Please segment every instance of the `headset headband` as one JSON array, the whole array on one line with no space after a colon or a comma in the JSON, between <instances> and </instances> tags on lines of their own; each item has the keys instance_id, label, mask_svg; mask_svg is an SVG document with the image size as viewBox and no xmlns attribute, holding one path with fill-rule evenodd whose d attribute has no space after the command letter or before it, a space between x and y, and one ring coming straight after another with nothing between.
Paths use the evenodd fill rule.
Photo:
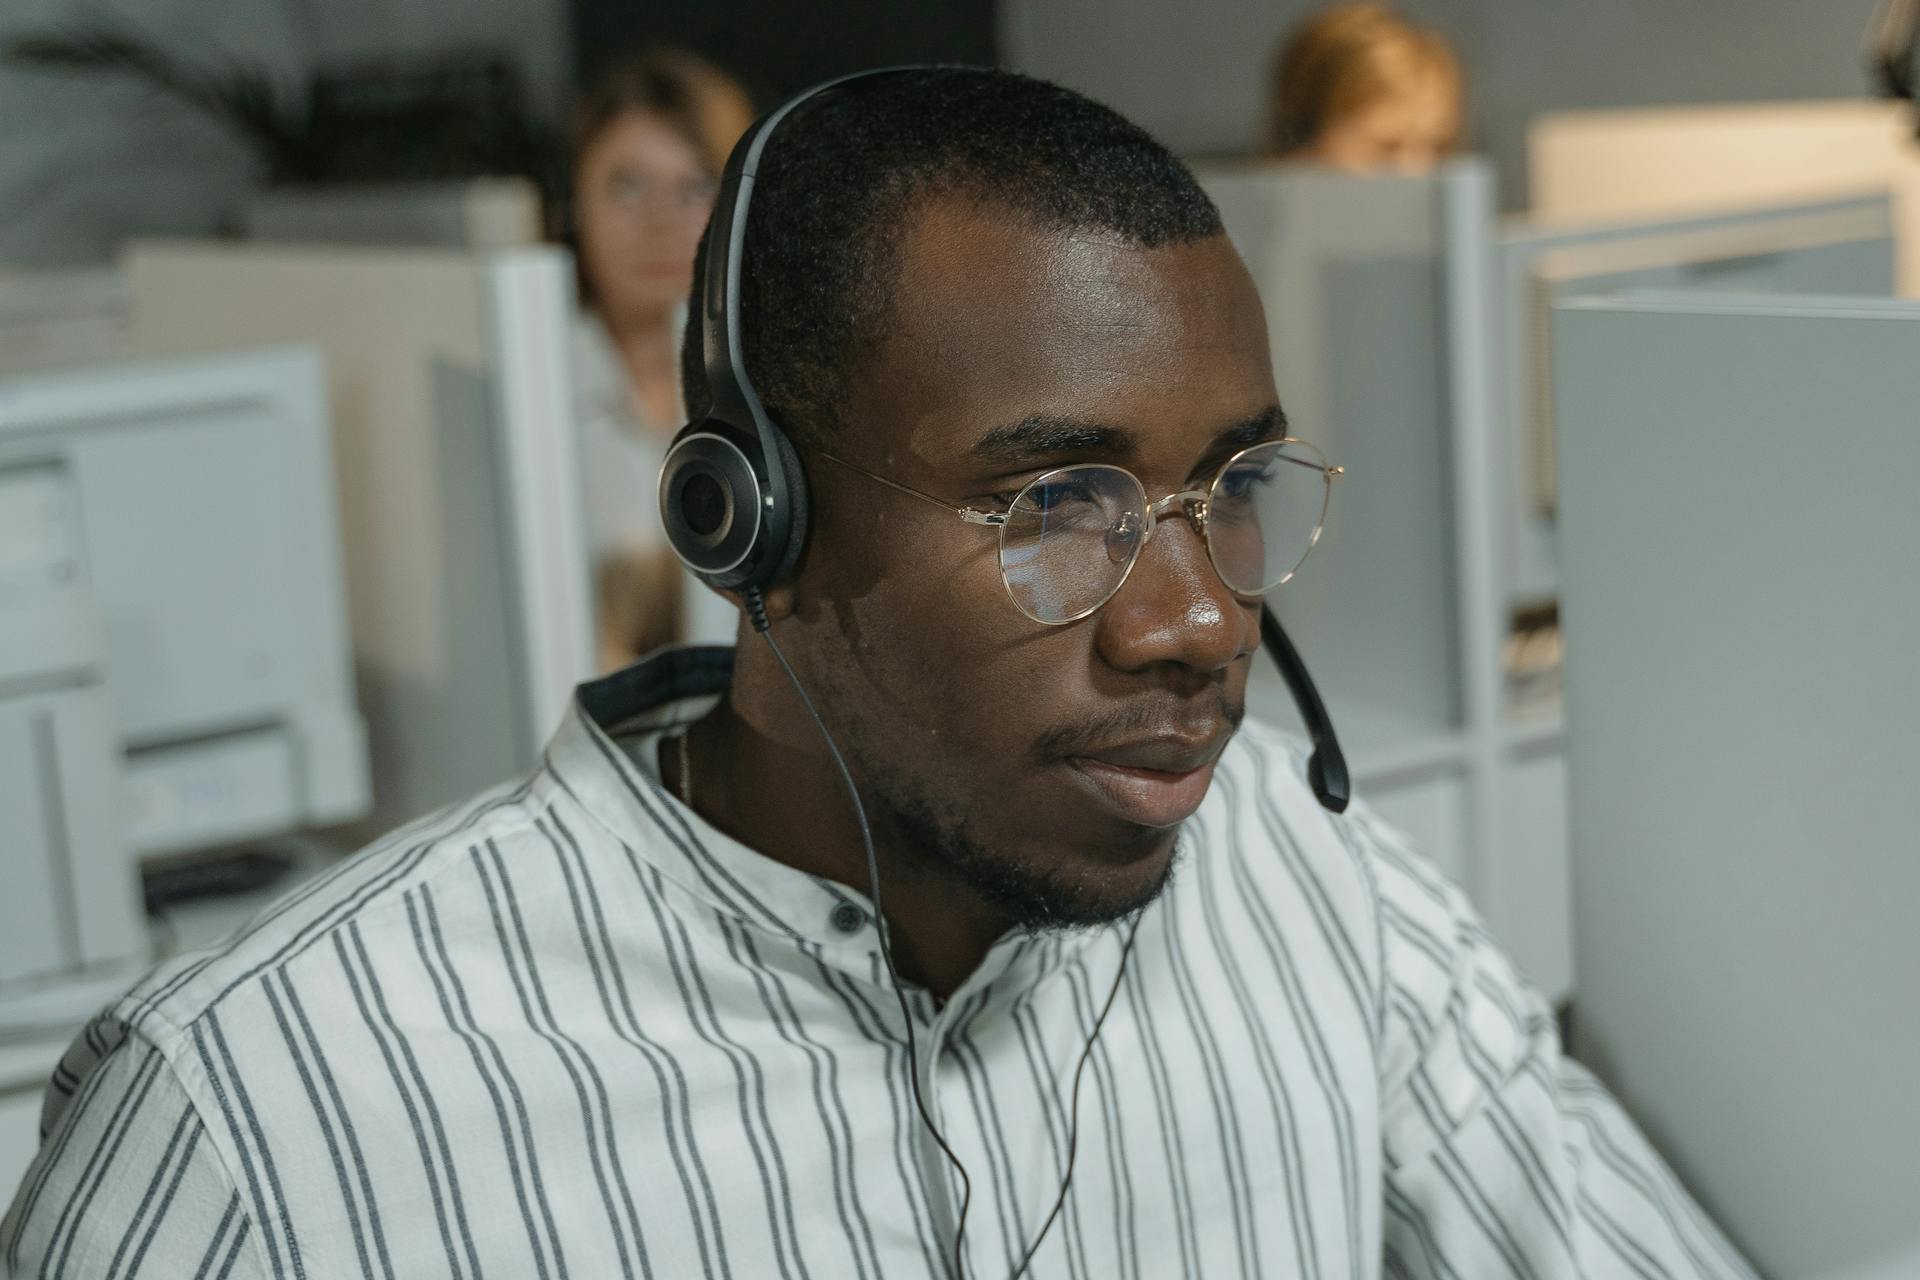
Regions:
<instances>
[{"instance_id":1,"label":"headset headband","mask_svg":"<svg viewBox=\"0 0 1920 1280\"><path fill-rule=\"evenodd\" d=\"M797 94L756 121L733 148L724 168L708 239L701 303L703 360L710 401L708 415L743 429L751 426L760 439L770 470L778 465L780 452L769 433L770 423L746 369L740 321L740 292L747 215L762 155L775 129L790 113L826 93L855 81L896 76L934 68L913 65L864 70L823 82ZM772 476L775 485L785 477Z\"/></svg>"}]
</instances>

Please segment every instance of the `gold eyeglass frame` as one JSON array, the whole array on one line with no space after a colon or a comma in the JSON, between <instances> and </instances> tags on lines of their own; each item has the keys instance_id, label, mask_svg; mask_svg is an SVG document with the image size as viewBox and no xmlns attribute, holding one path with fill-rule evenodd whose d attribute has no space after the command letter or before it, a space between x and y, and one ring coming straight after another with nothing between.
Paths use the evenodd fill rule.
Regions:
<instances>
[{"instance_id":1,"label":"gold eyeglass frame","mask_svg":"<svg viewBox=\"0 0 1920 1280\"><path fill-rule=\"evenodd\" d=\"M1238 451L1223 462L1205 488L1176 491L1154 501L1146 501L1146 487L1130 470L1107 463L1079 463L1048 470L1024 484L1005 511L986 511L962 505L912 487L825 452L816 452L823 460L938 507L972 525L998 528L1000 545L997 554L1003 585L1011 601L1024 616L1042 625L1067 625L1092 615L1124 588L1162 517L1177 508L1201 538L1216 573L1227 588L1243 598L1255 598L1286 584L1297 572L1322 535L1333 482L1345 474L1344 466L1330 465L1318 447L1300 438L1281 437L1257 442ZM1010 514L1027 492L1064 474L1096 468L1121 472L1139 492L1145 525L1122 574L1107 594L1085 610L1062 619L1038 618L1020 602L1007 575L1005 538ZM1282 460L1323 473L1322 505L1305 550L1279 579L1256 592L1245 592L1228 582L1217 561L1207 525L1214 490L1239 460L1256 450L1276 446L1294 446L1310 453L1311 459L1276 454Z\"/></svg>"}]
</instances>

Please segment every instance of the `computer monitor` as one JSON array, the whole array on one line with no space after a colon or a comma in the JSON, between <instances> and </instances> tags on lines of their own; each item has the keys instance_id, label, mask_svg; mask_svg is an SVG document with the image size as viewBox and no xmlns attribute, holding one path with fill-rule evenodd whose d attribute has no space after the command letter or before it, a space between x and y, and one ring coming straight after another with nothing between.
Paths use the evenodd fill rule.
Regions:
<instances>
[{"instance_id":1,"label":"computer monitor","mask_svg":"<svg viewBox=\"0 0 1920 1280\"><path fill-rule=\"evenodd\" d=\"M355 670L371 741L375 783L373 815L358 834L368 837L524 772L534 762L593 663L593 611L574 432L569 354L574 288L571 258L550 246L497 251L181 243L137 243L124 258L134 347L148 353L178 353L262 342L311 342L324 353Z\"/></svg>"},{"instance_id":2,"label":"computer monitor","mask_svg":"<svg viewBox=\"0 0 1920 1280\"><path fill-rule=\"evenodd\" d=\"M1554 304L1573 297L1641 289L1681 289L1726 294L1787 292L1891 297L1895 286L1892 207L1884 192L1836 200L1775 205L1713 215L1604 222L1577 227L1512 220L1500 230L1496 251L1497 345L1504 416L1502 481L1506 592L1515 607L1550 602L1557 590L1552 346L1547 333Z\"/></svg>"},{"instance_id":3,"label":"computer monitor","mask_svg":"<svg viewBox=\"0 0 1920 1280\"><path fill-rule=\"evenodd\" d=\"M1719 301L1668 296L1574 302L1556 320L1556 395L1563 432L1561 487L1576 951L1575 1052L1606 1079L1763 1274L1807 1280L1891 1280L1920 1275L1920 1101L1912 1071L1920 1055L1920 838L1915 837L1913 771L1920 758L1920 593L1913 585L1920 510L1912 495L1920 448L1920 303L1803 299Z\"/></svg>"},{"instance_id":4,"label":"computer monitor","mask_svg":"<svg viewBox=\"0 0 1920 1280\"><path fill-rule=\"evenodd\" d=\"M0 380L0 815L0 1007L9 1004L9 984L144 959L135 862L143 856L187 852L348 821L367 812L369 788L364 732L354 704L324 387L315 351L280 348L196 359L82 369Z\"/></svg>"}]
</instances>

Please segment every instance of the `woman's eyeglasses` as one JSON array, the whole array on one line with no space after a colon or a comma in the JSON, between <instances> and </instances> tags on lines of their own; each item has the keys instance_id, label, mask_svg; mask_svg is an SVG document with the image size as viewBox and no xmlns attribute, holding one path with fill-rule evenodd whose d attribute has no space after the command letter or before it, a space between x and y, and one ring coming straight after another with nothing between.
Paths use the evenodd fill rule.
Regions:
<instances>
[{"instance_id":1,"label":"woman's eyeglasses","mask_svg":"<svg viewBox=\"0 0 1920 1280\"><path fill-rule=\"evenodd\" d=\"M998 528L1001 573L1015 606L1035 622L1059 626L1091 615L1121 589L1160 520L1171 514L1184 517L1204 539L1212 562L1223 582L1238 595L1259 596L1290 579L1320 537L1333 480L1345 471L1329 464L1316 447L1299 439L1283 438L1254 445L1229 457L1207 488L1180 491L1150 502L1140 481L1128 470L1107 464L1079 464L1045 472L1022 487L1005 511L983 511L954 504L824 453L819 456L843 468L948 510L967 523Z\"/></svg>"}]
</instances>

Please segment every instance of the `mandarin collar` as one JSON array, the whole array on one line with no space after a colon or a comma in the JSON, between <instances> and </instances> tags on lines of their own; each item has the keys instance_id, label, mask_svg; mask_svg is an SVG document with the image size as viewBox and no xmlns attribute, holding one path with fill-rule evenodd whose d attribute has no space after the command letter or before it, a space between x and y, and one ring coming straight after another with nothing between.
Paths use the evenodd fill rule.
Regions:
<instances>
[{"instance_id":1,"label":"mandarin collar","mask_svg":"<svg viewBox=\"0 0 1920 1280\"><path fill-rule=\"evenodd\" d=\"M542 772L576 799L610 835L684 895L747 926L781 937L819 960L876 985L887 984L870 898L858 889L789 866L748 847L714 828L662 785L653 748L661 736L704 716L730 688L734 650L724 646L673 646L577 688L573 704L547 749ZM1108 929L1041 935L1015 930L1000 938L946 1005L989 1000L989 988L1026 988L1063 966ZM917 1003L930 1012L934 1004L925 991L908 986Z\"/></svg>"}]
</instances>

